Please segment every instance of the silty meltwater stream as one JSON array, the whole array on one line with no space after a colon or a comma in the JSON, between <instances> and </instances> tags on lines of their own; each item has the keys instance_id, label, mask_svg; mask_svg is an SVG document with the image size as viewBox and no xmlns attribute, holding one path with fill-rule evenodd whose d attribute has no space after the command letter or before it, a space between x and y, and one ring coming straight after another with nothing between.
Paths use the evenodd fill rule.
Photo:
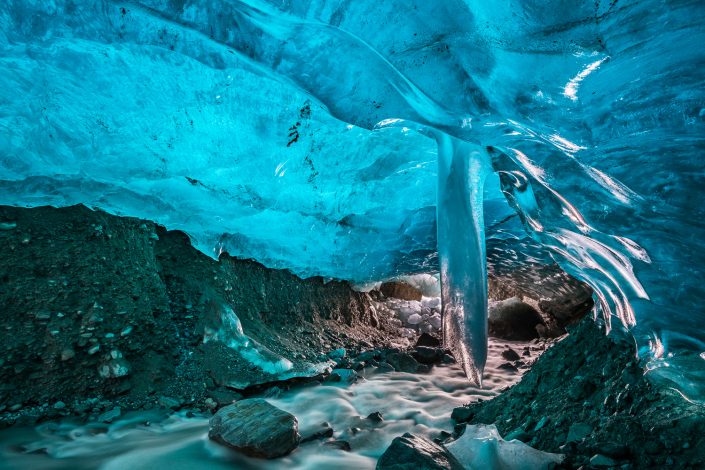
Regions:
<instances>
[{"instance_id":1,"label":"silty meltwater stream","mask_svg":"<svg viewBox=\"0 0 705 470\"><path fill-rule=\"evenodd\" d=\"M363 378L354 384L330 383L302 386L285 391L270 390L265 396L272 404L297 416L302 434L326 421L334 428L334 439L349 442L352 451L346 451L326 444L320 440L304 443L289 456L271 461L248 458L210 441L207 437L209 415L188 416L185 410L168 415L156 410L127 413L111 424L96 422L81 424L68 420L46 423L30 428L14 428L0 432L0 469L196 470L269 469L374 469L377 460L395 437L407 432L434 438L442 431L452 432L453 423L450 417L453 408L475 400L491 398L520 378L521 373L499 368L505 361L500 354L509 345L517 352L530 345L533 360L539 353L540 346L508 341L491 341L487 368L484 377L484 389L478 389L469 382L460 367L456 364L434 367L429 374L413 374L398 372L375 373L373 367L360 371ZM374 423L364 418L374 412L381 412L384 422Z\"/></svg>"}]
</instances>

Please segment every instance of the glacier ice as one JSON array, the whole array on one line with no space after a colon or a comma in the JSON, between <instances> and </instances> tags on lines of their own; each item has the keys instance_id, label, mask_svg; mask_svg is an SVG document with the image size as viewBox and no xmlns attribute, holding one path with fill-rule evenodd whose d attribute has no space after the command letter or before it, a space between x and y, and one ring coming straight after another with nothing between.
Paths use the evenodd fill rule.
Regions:
<instances>
[{"instance_id":1,"label":"glacier ice","mask_svg":"<svg viewBox=\"0 0 705 470\"><path fill-rule=\"evenodd\" d=\"M476 0L421 1L149 0L6 0L0 6L0 203L25 206L85 204L118 214L144 217L189 234L195 246L214 257L224 251L308 276L319 275L363 282L405 274L440 271L444 281L445 323L469 370L481 371L485 269L506 269L525 260L557 264L595 288L597 314L612 328L631 328L652 371L678 383L696 383L702 372L705 252L702 154L705 149L704 31L702 2L512 0L501 4ZM465 176L452 172L473 165L483 168Z\"/></svg>"},{"instance_id":2,"label":"glacier ice","mask_svg":"<svg viewBox=\"0 0 705 470\"><path fill-rule=\"evenodd\" d=\"M438 139L438 162L437 239L441 278L443 339L445 346L451 349L456 359L463 367L468 377L480 385L487 356L488 327L487 314L487 278L483 207L484 182L490 170L488 154L478 145L458 141L446 135L440 135Z\"/></svg>"},{"instance_id":3,"label":"glacier ice","mask_svg":"<svg viewBox=\"0 0 705 470\"><path fill-rule=\"evenodd\" d=\"M291 370L293 365L289 360L274 353L264 346L245 335L240 320L232 309L227 306L212 306L214 313L211 323L204 328L204 343L211 341L218 341L235 350L254 367L272 375L283 374Z\"/></svg>"},{"instance_id":4,"label":"glacier ice","mask_svg":"<svg viewBox=\"0 0 705 470\"><path fill-rule=\"evenodd\" d=\"M460 461L468 465L472 469L490 468L500 470L548 470L560 464L564 459L563 455L539 451L518 440L504 441L494 424L489 425L467 425L464 432L457 440L446 445L449 451Z\"/></svg>"}]
</instances>

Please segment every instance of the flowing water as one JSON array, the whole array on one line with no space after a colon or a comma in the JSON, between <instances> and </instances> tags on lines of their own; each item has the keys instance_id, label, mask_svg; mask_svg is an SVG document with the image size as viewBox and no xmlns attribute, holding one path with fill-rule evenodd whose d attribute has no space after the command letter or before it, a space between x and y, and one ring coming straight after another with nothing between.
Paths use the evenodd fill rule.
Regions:
<instances>
[{"instance_id":1,"label":"flowing water","mask_svg":"<svg viewBox=\"0 0 705 470\"><path fill-rule=\"evenodd\" d=\"M491 341L482 390L469 383L461 367L456 364L435 367L429 374L413 374L398 372L377 373L371 368L361 371L363 378L354 384L330 383L303 386L286 391L270 390L265 396L272 404L297 416L302 434L326 421L334 428L334 439L348 441L352 450L348 452L325 444L320 440L304 443L289 456L271 461L249 458L210 441L207 437L209 415L189 416L185 410L170 414L155 410L127 413L111 424L92 422L85 424L69 421L44 423L33 428L13 428L0 432L0 469L101 469L105 470L258 469L374 469L377 460L395 437L407 432L434 438L442 431L453 432L453 423L449 416L453 408L469 402L492 397L519 379L522 374L499 367L506 362L500 355L507 344L519 353L526 345L531 348L532 360L544 349L541 345L504 341ZM377 425L364 417L377 410L382 413L385 420Z\"/></svg>"}]
</instances>

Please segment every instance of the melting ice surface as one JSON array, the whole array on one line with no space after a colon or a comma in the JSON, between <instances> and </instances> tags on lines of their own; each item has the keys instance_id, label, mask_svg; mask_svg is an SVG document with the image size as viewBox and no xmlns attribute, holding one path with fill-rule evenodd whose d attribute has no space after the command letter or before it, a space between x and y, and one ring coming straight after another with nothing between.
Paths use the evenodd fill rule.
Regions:
<instances>
[{"instance_id":1,"label":"melting ice surface","mask_svg":"<svg viewBox=\"0 0 705 470\"><path fill-rule=\"evenodd\" d=\"M632 327L643 356L650 359L652 372L673 381L686 396L700 399L705 350L703 220L705 110L703 2L513 0L500 4L476 0L355 2L255 0L220 2L212 0L74 1L6 0L0 8L0 204L29 205L83 203L121 214L148 218L188 233L197 247L216 257L222 250L296 272L363 281L407 273L442 270L446 334L469 375L477 377L484 364L485 269L507 269L519 258L556 263L594 287L598 314L612 327ZM486 262L485 243L499 247Z\"/></svg>"}]
</instances>

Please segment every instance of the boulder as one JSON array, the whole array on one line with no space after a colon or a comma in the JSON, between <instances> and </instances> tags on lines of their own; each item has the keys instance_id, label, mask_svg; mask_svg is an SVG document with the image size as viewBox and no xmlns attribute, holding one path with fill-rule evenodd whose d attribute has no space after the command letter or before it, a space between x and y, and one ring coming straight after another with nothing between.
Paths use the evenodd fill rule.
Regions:
<instances>
[{"instance_id":1,"label":"boulder","mask_svg":"<svg viewBox=\"0 0 705 470\"><path fill-rule=\"evenodd\" d=\"M510 340L530 340L538 337L537 325L545 326L544 322L539 312L530 305L515 297L497 303L490 307L488 322L489 335L498 338Z\"/></svg>"},{"instance_id":2,"label":"boulder","mask_svg":"<svg viewBox=\"0 0 705 470\"><path fill-rule=\"evenodd\" d=\"M412 285L398 281L389 281L381 284L380 291L387 297L391 297L406 300L422 301L422 292Z\"/></svg>"},{"instance_id":3,"label":"boulder","mask_svg":"<svg viewBox=\"0 0 705 470\"><path fill-rule=\"evenodd\" d=\"M243 398L239 393L233 391L223 387L217 388L208 391L208 395L217 405L217 407L221 407L229 405Z\"/></svg>"},{"instance_id":4,"label":"boulder","mask_svg":"<svg viewBox=\"0 0 705 470\"><path fill-rule=\"evenodd\" d=\"M386 362L380 362L375 370L375 373L385 373L392 372L396 369L390 364Z\"/></svg>"},{"instance_id":5,"label":"boulder","mask_svg":"<svg viewBox=\"0 0 705 470\"><path fill-rule=\"evenodd\" d=\"M406 432L403 436L395 438L378 461L376 470L418 470L422 469L435 470L463 470L464 468L460 462L442 446L422 437L416 436Z\"/></svg>"},{"instance_id":6,"label":"boulder","mask_svg":"<svg viewBox=\"0 0 705 470\"><path fill-rule=\"evenodd\" d=\"M422 333L417 340L415 346L440 347L442 342L434 336L428 333Z\"/></svg>"},{"instance_id":7,"label":"boulder","mask_svg":"<svg viewBox=\"0 0 705 470\"><path fill-rule=\"evenodd\" d=\"M355 370L347 369L339 369L337 368L332 370L330 374L327 378L327 382L339 382L351 384L356 382L359 376Z\"/></svg>"},{"instance_id":8,"label":"boulder","mask_svg":"<svg viewBox=\"0 0 705 470\"><path fill-rule=\"evenodd\" d=\"M411 353L414 358L420 363L425 364L434 364L440 361L444 354L444 349L422 346L417 346Z\"/></svg>"},{"instance_id":9,"label":"boulder","mask_svg":"<svg viewBox=\"0 0 705 470\"><path fill-rule=\"evenodd\" d=\"M588 424L580 422L576 422L570 426L566 442L577 442L589 436L593 432L593 428Z\"/></svg>"},{"instance_id":10,"label":"boulder","mask_svg":"<svg viewBox=\"0 0 705 470\"><path fill-rule=\"evenodd\" d=\"M217 442L250 456L270 459L287 455L298 446L301 438L298 432L298 422L296 417L270 404L265 400L256 398L242 400L221 409L211 418L210 423L209 438Z\"/></svg>"},{"instance_id":11,"label":"boulder","mask_svg":"<svg viewBox=\"0 0 705 470\"><path fill-rule=\"evenodd\" d=\"M416 373L420 364L410 355L406 353L391 353L387 355L386 360L397 372L401 372Z\"/></svg>"}]
</instances>

